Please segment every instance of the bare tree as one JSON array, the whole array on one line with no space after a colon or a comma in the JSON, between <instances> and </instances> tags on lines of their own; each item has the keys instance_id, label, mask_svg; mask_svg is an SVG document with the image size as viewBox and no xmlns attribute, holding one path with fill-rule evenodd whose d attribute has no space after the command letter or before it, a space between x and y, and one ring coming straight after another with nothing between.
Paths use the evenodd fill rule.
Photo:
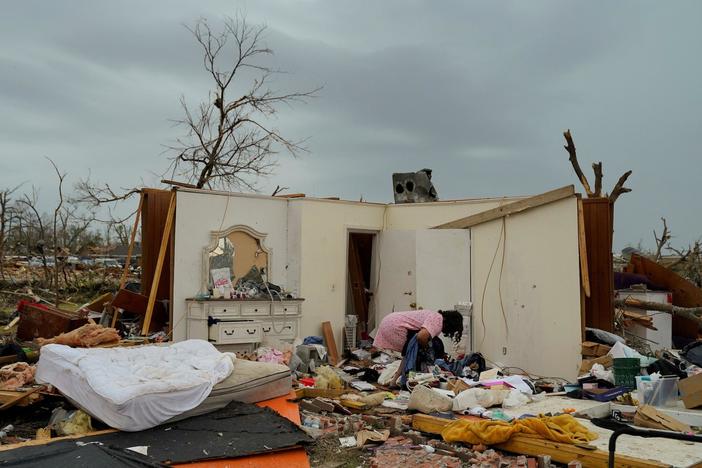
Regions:
<instances>
[{"instance_id":1,"label":"bare tree","mask_svg":"<svg viewBox=\"0 0 702 468\"><path fill-rule=\"evenodd\" d=\"M186 135L170 148L177 154L171 160L169 171L172 179L180 178L199 187L242 187L253 189L252 178L270 174L275 164L275 156L281 149L295 156L305 151L301 142L287 139L267 123L267 119L275 114L279 106L302 102L315 95L319 88L303 92L278 93L269 87L272 76L278 72L263 64L266 57L272 54L272 50L263 45L264 26L251 26L242 15L234 18L225 18L221 32L215 32L204 18L188 29L202 49L204 68L211 77L213 86L208 100L193 108L181 97L184 118L175 121L186 128ZM253 73L252 82L242 95L235 94L235 87L242 88L247 73Z\"/></svg>"},{"instance_id":2,"label":"bare tree","mask_svg":"<svg viewBox=\"0 0 702 468\"><path fill-rule=\"evenodd\" d=\"M655 230L653 232L654 238L656 242L656 250L654 254L654 261L659 262L662 257L662 249L667 246L672 238L672 234L668 228L666 219L662 217L661 219L663 223L663 230L659 239Z\"/></svg>"},{"instance_id":3,"label":"bare tree","mask_svg":"<svg viewBox=\"0 0 702 468\"><path fill-rule=\"evenodd\" d=\"M52 241L54 266L53 269L54 275L53 284L54 290L55 306L58 307L60 302L59 287L59 259L58 230L59 214L63 207L64 202L63 183L67 173L61 173L54 161L49 158L47 158L53 167L58 177L58 193L59 201L54 211L53 218Z\"/></svg>"},{"instance_id":4,"label":"bare tree","mask_svg":"<svg viewBox=\"0 0 702 468\"><path fill-rule=\"evenodd\" d=\"M668 268L674 271L695 284L699 287L702 287L702 242L698 239L686 248L677 248L672 246L671 241L673 238L672 232L668 227L666 218L661 218L663 224L663 228L660 238L654 229L653 233L656 244L656 251L649 256L657 262L662 263ZM662 253L663 249L673 253L678 258L670 258L666 259Z\"/></svg>"},{"instance_id":5,"label":"bare tree","mask_svg":"<svg viewBox=\"0 0 702 468\"><path fill-rule=\"evenodd\" d=\"M593 163L592 165L595 178L595 191L592 190L588 180L581 168L578 161L574 142L569 129L563 133L566 143L564 146L569 155L569 160L575 172L583 187L588 198L595 198L602 197L602 183L603 177L602 166L602 162ZM627 171L619 178L612 191L609 195L603 195L608 198L613 203L624 193L631 192L631 189L624 186L628 178L632 173L632 171Z\"/></svg>"},{"instance_id":6,"label":"bare tree","mask_svg":"<svg viewBox=\"0 0 702 468\"><path fill-rule=\"evenodd\" d=\"M31 253L36 251L41 257L45 280L48 285L51 280L46 254L46 232L44 220L39 212L37 207L39 199L39 194L35 186L32 186L32 190L31 195L25 193L18 202L25 207L23 215L25 221L26 231L27 252ZM36 231L36 239L33 238L32 231Z\"/></svg>"},{"instance_id":7,"label":"bare tree","mask_svg":"<svg viewBox=\"0 0 702 468\"><path fill-rule=\"evenodd\" d=\"M4 279L5 277L4 266L7 238L9 228L8 227L13 216L12 196L19 187L18 185L12 189L7 189L0 191L0 278Z\"/></svg>"}]
</instances>

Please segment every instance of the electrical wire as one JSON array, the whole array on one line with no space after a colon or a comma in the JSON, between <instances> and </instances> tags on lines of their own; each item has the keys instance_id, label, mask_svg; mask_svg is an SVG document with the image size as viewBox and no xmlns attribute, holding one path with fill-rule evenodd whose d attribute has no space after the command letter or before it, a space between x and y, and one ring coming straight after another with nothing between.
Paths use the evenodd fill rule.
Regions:
<instances>
[{"instance_id":1,"label":"electrical wire","mask_svg":"<svg viewBox=\"0 0 702 468\"><path fill-rule=\"evenodd\" d=\"M491 274L500 246L502 243L503 234L502 229L501 230L499 237L491 263L486 277L482 294L480 308L481 322L483 330L483 334L479 348L482 348L486 337L486 327L484 313L484 309L485 297ZM501 228L505 228L502 223Z\"/></svg>"},{"instance_id":2,"label":"electrical wire","mask_svg":"<svg viewBox=\"0 0 702 468\"><path fill-rule=\"evenodd\" d=\"M507 236L506 221L506 215L502 219L502 254L500 270L498 281L498 293L501 311L505 327L505 336L507 340L509 337L509 328L504 306L503 302L502 289L502 280L505 262L506 252L506 240Z\"/></svg>"}]
</instances>

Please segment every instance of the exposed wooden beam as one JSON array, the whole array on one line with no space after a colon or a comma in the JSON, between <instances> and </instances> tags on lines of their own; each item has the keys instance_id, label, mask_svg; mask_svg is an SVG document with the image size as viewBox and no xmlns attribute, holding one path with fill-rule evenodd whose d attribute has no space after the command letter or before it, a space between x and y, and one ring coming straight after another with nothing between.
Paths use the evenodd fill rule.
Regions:
<instances>
[{"instance_id":1,"label":"exposed wooden beam","mask_svg":"<svg viewBox=\"0 0 702 468\"><path fill-rule=\"evenodd\" d=\"M574 195L575 191L573 184L564 187L510 203L502 206L433 227L436 229L465 229L480 224L524 211L567 198Z\"/></svg>"},{"instance_id":2,"label":"exposed wooden beam","mask_svg":"<svg viewBox=\"0 0 702 468\"><path fill-rule=\"evenodd\" d=\"M589 270L587 256L587 248L584 217L583 204L582 199L579 198L577 202L578 214L578 232L579 254L580 263L581 283L585 296L589 298L591 296L591 292L589 276Z\"/></svg>"},{"instance_id":3,"label":"exposed wooden beam","mask_svg":"<svg viewBox=\"0 0 702 468\"><path fill-rule=\"evenodd\" d=\"M163 179L162 178L161 183L168 185L179 187L188 188L192 188L196 189L198 188L196 185L188 183L182 182L167 179Z\"/></svg>"}]
</instances>

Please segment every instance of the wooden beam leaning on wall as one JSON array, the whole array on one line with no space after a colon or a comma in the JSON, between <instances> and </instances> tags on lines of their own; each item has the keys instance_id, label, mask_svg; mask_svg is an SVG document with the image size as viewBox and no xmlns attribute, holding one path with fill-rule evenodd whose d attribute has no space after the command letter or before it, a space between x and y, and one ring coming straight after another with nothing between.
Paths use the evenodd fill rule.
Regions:
<instances>
[{"instance_id":1,"label":"wooden beam leaning on wall","mask_svg":"<svg viewBox=\"0 0 702 468\"><path fill-rule=\"evenodd\" d=\"M434 227L434 229L466 229L473 226L514 214L567 198L575 194L575 190L573 185L569 185L564 187L506 204L499 207L439 225Z\"/></svg>"}]
</instances>

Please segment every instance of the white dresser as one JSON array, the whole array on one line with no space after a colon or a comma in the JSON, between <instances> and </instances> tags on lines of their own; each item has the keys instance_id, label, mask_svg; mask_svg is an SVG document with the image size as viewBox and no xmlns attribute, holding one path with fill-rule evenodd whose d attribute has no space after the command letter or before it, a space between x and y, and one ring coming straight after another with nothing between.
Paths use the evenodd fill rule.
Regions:
<instances>
[{"instance_id":1,"label":"white dresser","mask_svg":"<svg viewBox=\"0 0 702 468\"><path fill-rule=\"evenodd\" d=\"M303 299L276 301L244 300L238 299L217 299L207 300L187 299L187 338L208 340L217 346L225 346L231 349L233 345L242 350L251 350L266 337L291 342L300 334Z\"/></svg>"}]
</instances>

